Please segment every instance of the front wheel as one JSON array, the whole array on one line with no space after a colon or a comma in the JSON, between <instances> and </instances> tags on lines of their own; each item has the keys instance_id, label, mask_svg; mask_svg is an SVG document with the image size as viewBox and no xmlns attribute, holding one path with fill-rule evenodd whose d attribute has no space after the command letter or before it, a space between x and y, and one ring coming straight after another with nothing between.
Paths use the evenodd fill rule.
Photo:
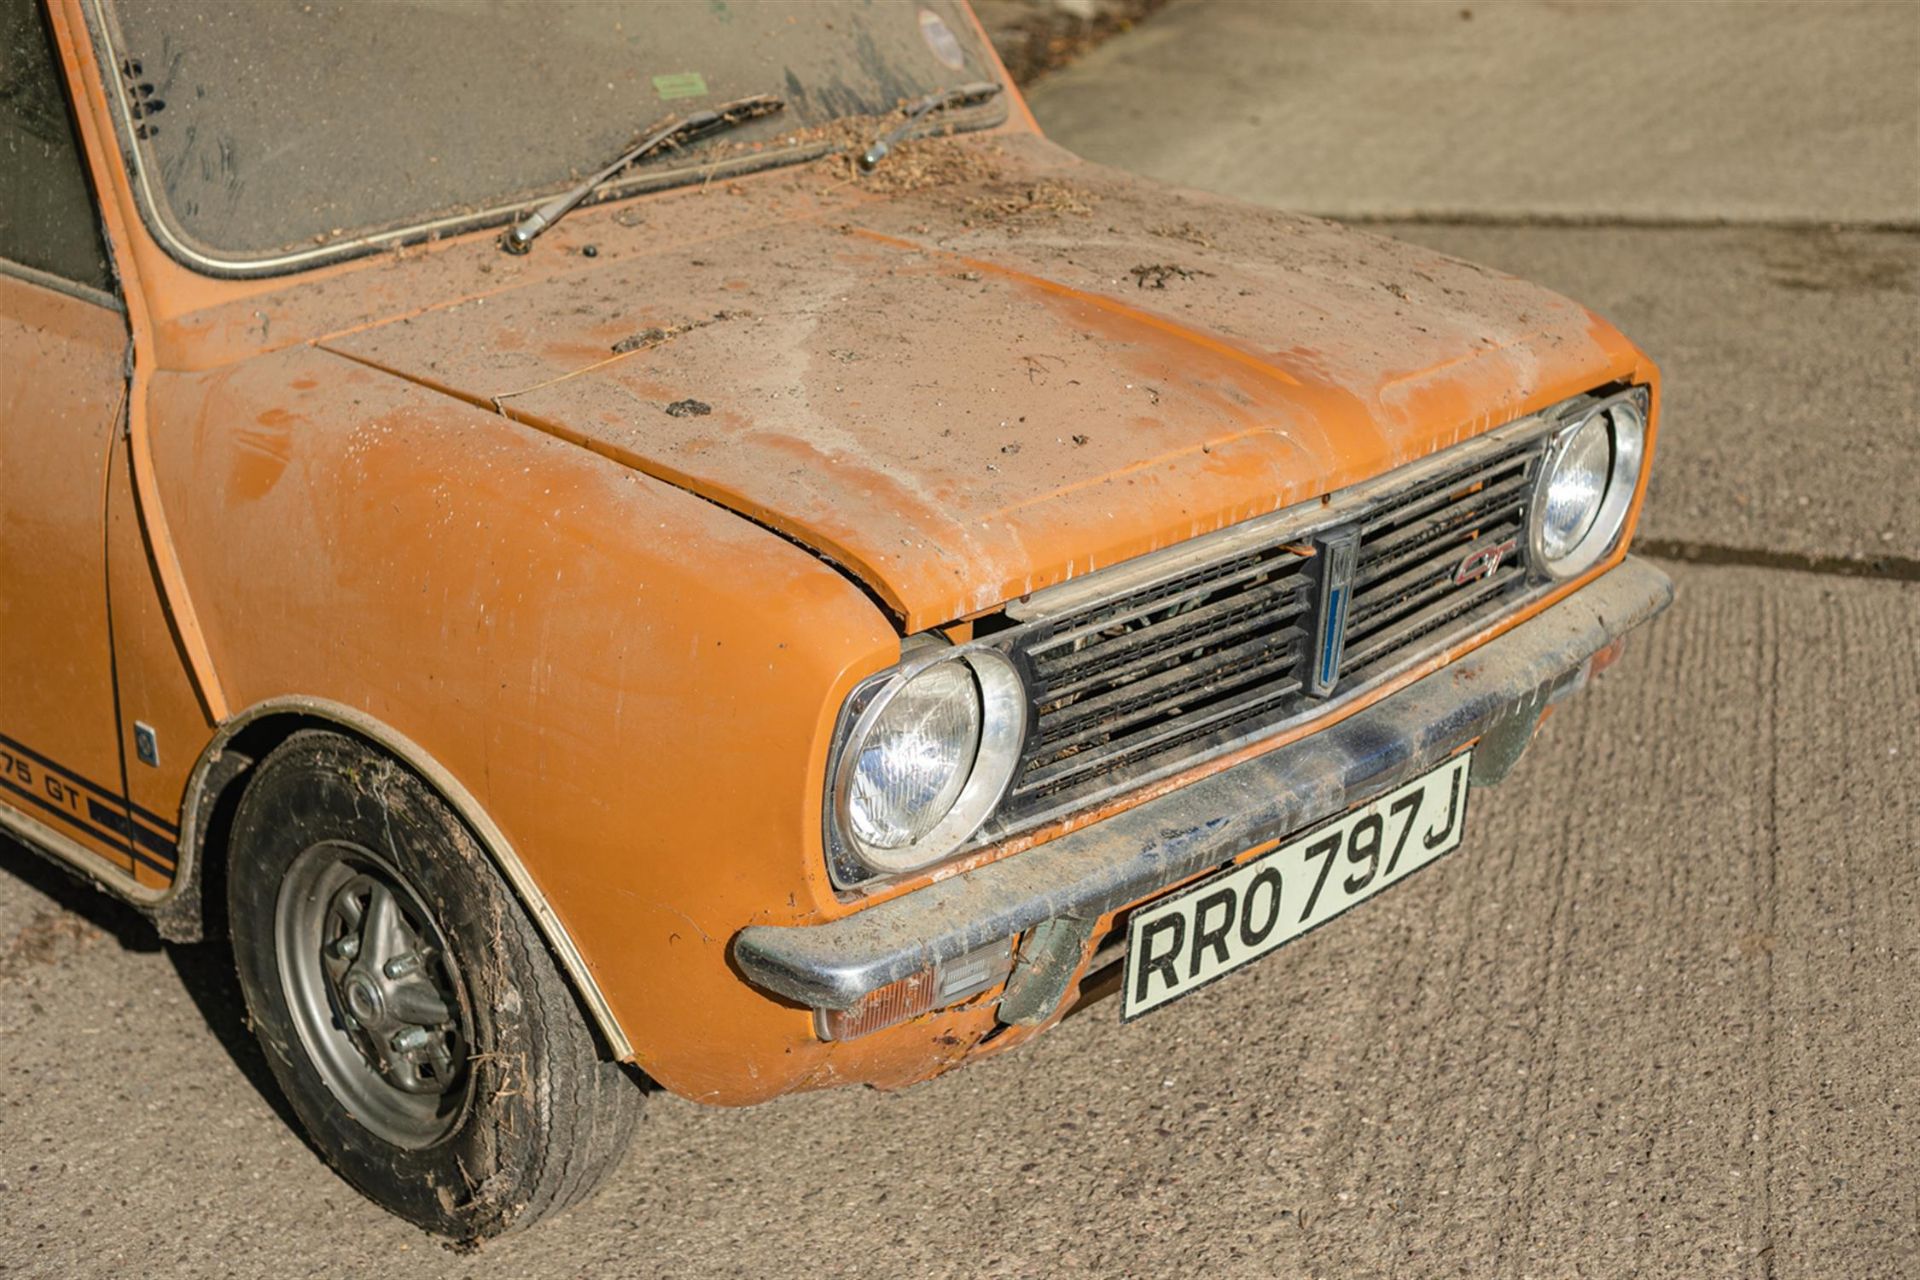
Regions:
<instances>
[{"instance_id":1,"label":"front wheel","mask_svg":"<svg viewBox=\"0 0 1920 1280\"><path fill-rule=\"evenodd\" d=\"M234 815L228 879L230 919L236 963L255 1029L273 1074L318 1147L349 1181L382 1206L432 1232L475 1241L526 1226L587 1196L617 1164L635 1126L642 1092L617 1064L606 1061L544 942L467 828L416 776L357 740L323 730L294 734L259 765Z\"/></svg>"}]
</instances>

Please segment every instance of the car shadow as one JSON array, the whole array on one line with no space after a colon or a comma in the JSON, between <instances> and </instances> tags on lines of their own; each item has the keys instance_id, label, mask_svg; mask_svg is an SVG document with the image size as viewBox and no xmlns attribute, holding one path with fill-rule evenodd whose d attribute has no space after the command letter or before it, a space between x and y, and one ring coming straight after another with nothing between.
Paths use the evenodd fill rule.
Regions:
<instances>
[{"instance_id":1,"label":"car shadow","mask_svg":"<svg viewBox=\"0 0 1920 1280\"><path fill-rule=\"evenodd\" d=\"M128 952L143 954L164 953L206 1026L240 1072L285 1124L304 1137L305 1131L286 1102L248 1025L245 1000L225 941L180 944L163 942L147 917L125 901L94 886L82 873L34 852L11 836L0 832L0 873L8 874L50 900L55 907L87 923Z\"/></svg>"}]
</instances>

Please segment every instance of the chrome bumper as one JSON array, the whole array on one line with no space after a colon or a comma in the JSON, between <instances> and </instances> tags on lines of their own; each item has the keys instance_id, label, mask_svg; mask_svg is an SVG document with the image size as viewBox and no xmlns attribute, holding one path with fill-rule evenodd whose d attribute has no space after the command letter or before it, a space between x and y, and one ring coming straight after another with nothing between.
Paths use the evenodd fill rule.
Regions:
<instances>
[{"instance_id":1,"label":"chrome bumper","mask_svg":"<svg viewBox=\"0 0 1920 1280\"><path fill-rule=\"evenodd\" d=\"M1090 922L1235 856L1371 799L1444 760L1467 742L1480 740L1472 781L1482 785L1499 780L1527 742L1546 704L1580 686L1592 656L1665 609L1674 591L1665 573L1631 558L1569 597L1439 670L1332 726L1039 846L820 925L744 927L732 943L735 962L755 985L814 1009L846 1009L886 985L1059 918Z\"/></svg>"}]
</instances>

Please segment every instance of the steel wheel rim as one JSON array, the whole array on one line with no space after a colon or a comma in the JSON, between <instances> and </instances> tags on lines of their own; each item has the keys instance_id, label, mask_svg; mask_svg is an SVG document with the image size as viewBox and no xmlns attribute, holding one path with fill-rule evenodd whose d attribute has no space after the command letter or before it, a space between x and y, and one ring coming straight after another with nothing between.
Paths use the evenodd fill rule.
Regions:
<instances>
[{"instance_id":1,"label":"steel wheel rim","mask_svg":"<svg viewBox=\"0 0 1920 1280\"><path fill-rule=\"evenodd\" d=\"M430 1145L452 1132L464 1115L470 1094L471 1023L463 982L436 920L404 877L387 860L356 844L328 840L307 848L295 858L282 882L275 909L276 952L283 990L297 1034L327 1088L357 1122L392 1144L412 1150Z\"/></svg>"}]
</instances>

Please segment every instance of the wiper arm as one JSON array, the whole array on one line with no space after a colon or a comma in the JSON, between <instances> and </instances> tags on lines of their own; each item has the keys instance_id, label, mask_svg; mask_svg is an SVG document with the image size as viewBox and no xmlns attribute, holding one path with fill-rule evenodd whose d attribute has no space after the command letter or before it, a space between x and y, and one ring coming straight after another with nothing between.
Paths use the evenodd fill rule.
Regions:
<instances>
[{"instance_id":1,"label":"wiper arm","mask_svg":"<svg viewBox=\"0 0 1920 1280\"><path fill-rule=\"evenodd\" d=\"M515 223L502 239L503 246L509 253L526 254L533 240L560 220L602 184L621 171L665 149L676 148L691 141L732 128L781 110L785 101L773 95L755 95L662 124L610 164L567 191L547 201Z\"/></svg>"},{"instance_id":2,"label":"wiper arm","mask_svg":"<svg viewBox=\"0 0 1920 1280\"><path fill-rule=\"evenodd\" d=\"M873 143L858 159L862 171L872 171L890 152L895 145L929 113L959 106L970 106L985 102L1002 92L1002 85L990 82L976 82L925 96L910 106L905 120Z\"/></svg>"}]
</instances>

